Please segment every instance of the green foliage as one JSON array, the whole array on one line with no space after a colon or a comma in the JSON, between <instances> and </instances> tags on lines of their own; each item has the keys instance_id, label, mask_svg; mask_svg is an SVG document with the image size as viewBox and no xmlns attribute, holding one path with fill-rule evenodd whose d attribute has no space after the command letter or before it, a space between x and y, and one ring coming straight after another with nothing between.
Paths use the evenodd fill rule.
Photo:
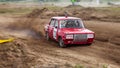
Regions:
<instances>
[{"instance_id":1,"label":"green foliage","mask_svg":"<svg viewBox=\"0 0 120 68\"><path fill-rule=\"evenodd\" d=\"M103 68L108 68L108 66L107 65L103 65Z\"/></svg>"}]
</instances>

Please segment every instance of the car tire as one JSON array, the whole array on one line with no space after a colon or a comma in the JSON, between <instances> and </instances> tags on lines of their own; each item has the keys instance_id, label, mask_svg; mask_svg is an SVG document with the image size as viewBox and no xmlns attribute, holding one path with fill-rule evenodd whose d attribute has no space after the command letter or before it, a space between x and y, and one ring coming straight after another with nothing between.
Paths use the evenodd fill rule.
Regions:
<instances>
[{"instance_id":1,"label":"car tire","mask_svg":"<svg viewBox=\"0 0 120 68\"><path fill-rule=\"evenodd\" d=\"M45 34L47 40L49 41L50 39L49 34L50 33L46 32L46 36Z\"/></svg>"},{"instance_id":2,"label":"car tire","mask_svg":"<svg viewBox=\"0 0 120 68\"><path fill-rule=\"evenodd\" d=\"M65 45L63 40L61 39L63 38L59 38L59 46L62 48L66 48L68 46Z\"/></svg>"}]
</instances>

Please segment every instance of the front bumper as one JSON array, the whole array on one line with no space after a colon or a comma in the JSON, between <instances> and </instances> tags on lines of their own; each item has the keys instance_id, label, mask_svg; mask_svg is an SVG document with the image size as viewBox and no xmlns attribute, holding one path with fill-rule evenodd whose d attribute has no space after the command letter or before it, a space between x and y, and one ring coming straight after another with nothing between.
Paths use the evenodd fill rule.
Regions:
<instances>
[{"instance_id":1,"label":"front bumper","mask_svg":"<svg viewBox=\"0 0 120 68\"><path fill-rule=\"evenodd\" d=\"M75 41L72 39L67 39L63 40L64 42L64 44L89 44L93 43L94 38L91 38L87 39L88 40L81 42L83 41Z\"/></svg>"}]
</instances>

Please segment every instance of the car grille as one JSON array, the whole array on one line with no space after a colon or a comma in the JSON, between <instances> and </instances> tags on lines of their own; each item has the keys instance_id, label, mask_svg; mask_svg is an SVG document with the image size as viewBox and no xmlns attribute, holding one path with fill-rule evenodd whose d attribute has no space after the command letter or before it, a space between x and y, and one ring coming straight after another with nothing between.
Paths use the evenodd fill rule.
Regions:
<instances>
[{"instance_id":1,"label":"car grille","mask_svg":"<svg viewBox=\"0 0 120 68\"><path fill-rule=\"evenodd\" d=\"M87 34L75 34L74 37L74 41L79 42L86 42L87 40Z\"/></svg>"}]
</instances>

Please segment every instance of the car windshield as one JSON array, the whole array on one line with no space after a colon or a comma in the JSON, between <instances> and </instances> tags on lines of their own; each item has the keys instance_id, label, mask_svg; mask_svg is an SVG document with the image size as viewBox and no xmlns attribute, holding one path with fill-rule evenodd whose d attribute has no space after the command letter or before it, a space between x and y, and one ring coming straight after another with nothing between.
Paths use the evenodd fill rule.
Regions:
<instances>
[{"instance_id":1,"label":"car windshield","mask_svg":"<svg viewBox=\"0 0 120 68\"><path fill-rule=\"evenodd\" d=\"M79 19L69 19L65 20L60 20L60 28L84 28L83 22Z\"/></svg>"}]
</instances>

